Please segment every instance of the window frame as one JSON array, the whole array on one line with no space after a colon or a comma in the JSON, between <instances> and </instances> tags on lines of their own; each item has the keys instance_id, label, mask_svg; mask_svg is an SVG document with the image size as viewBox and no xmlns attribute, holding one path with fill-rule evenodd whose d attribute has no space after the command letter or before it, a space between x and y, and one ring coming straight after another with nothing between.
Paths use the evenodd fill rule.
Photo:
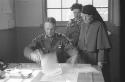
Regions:
<instances>
[{"instance_id":1,"label":"window frame","mask_svg":"<svg viewBox=\"0 0 125 82\"><path fill-rule=\"evenodd\" d=\"M95 7L98 8L108 8L108 21L104 21L107 23L108 22L112 22L112 0L108 0L108 7ZM62 5L61 6L61 8L47 8L47 0L46 1L46 11L43 12L46 12L46 19L48 17L47 14L47 10L50 9L61 9L61 15L62 13L62 9L71 9L69 8L62 8ZM57 21L57 26L62 26L60 27L66 26L66 25L68 21L61 21ZM78 0L76 0L76 3L78 3ZM61 16L61 20L62 20L62 14ZM61 4L62 4L62 1L63 0L61 0ZM92 6L93 4L93 0L92 1Z\"/></svg>"}]
</instances>

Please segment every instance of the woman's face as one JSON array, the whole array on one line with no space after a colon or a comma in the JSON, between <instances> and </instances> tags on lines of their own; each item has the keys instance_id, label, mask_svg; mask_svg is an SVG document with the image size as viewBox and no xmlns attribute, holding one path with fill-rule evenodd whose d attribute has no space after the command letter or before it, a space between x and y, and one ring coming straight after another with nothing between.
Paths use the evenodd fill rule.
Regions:
<instances>
[{"instance_id":1,"label":"woman's face","mask_svg":"<svg viewBox=\"0 0 125 82\"><path fill-rule=\"evenodd\" d=\"M73 9L74 18L76 18L80 16L80 9Z\"/></svg>"},{"instance_id":2,"label":"woman's face","mask_svg":"<svg viewBox=\"0 0 125 82\"><path fill-rule=\"evenodd\" d=\"M85 23L90 23L92 20L92 15L88 15L88 14L81 13L81 16Z\"/></svg>"},{"instance_id":3,"label":"woman's face","mask_svg":"<svg viewBox=\"0 0 125 82\"><path fill-rule=\"evenodd\" d=\"M55 32L55 25L53 25L53 24L49 22L45 22L44 27L45 32L47 36L51 37Z\"/></svg>"}]
</instances>

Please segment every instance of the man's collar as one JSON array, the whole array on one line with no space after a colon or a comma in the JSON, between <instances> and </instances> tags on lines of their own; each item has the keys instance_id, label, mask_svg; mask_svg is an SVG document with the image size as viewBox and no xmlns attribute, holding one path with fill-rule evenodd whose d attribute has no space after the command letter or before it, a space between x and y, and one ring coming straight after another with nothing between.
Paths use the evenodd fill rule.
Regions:
<instances>
[{"instance_id":1,"label":"man's collar","mask_svg":"<svg viewBox=\"0 0 125 82\"><path fill-rule=\"evenodd\" d=\"M47 36L45 33L45 38L53 38L55 34L55 33L51 36Z\"/></svg>"}]
</instances>

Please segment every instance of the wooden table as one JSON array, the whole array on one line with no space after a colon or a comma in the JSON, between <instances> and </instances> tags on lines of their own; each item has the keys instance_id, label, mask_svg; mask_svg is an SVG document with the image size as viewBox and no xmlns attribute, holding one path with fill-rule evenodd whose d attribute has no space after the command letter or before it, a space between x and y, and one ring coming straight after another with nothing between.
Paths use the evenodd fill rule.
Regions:
<instances>
[{"instance_id":1,"label":"wooden table","mask_svg":"<svg viewBox=\"0 0 125 82\"><path fill-rule=\"evenodd\" d=\"M17 78L7 77L3 79L0 79L0 82L104 82L103 76L101 71L99 71L94 67L90 65L86 64L78 64L74 66L72 66L69 64L60 64L60 65L62 69L62 74L61 74L54 76L47 76L46 77L49 78L45 81L40 80L45 77L45 75L43 74L39 65L38 64L30 63L24 63L16 64L12 63L14 64L10 64L8 69L16 69L21 70L23 69L28 70L32 70L32 77L30 78Z\"/></svg>"}]
</instances>

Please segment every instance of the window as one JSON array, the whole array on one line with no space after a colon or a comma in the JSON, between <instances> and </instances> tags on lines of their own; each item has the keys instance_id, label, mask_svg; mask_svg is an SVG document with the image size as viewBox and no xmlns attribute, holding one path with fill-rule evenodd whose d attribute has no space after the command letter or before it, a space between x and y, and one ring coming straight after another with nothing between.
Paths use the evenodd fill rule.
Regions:
<instances>
[{"instance_id":1,"label":"window","mask_svg":"<svg viewBox=\"0 0 125 82\"><path fill-rule=\"evenodd\" d=\"M83 6L89 4L91 4L95 6L100 14L104 20L104 21L108 21L108 8L109 10L108 4L108 0L47 0L47 16L50 17L55 17L57 21L67 21L71 18L73 17L73 13L71 12L70 7L73 5L71 4L78 3L79 3L83 5Z\"/></svg>"}]
</instances>

